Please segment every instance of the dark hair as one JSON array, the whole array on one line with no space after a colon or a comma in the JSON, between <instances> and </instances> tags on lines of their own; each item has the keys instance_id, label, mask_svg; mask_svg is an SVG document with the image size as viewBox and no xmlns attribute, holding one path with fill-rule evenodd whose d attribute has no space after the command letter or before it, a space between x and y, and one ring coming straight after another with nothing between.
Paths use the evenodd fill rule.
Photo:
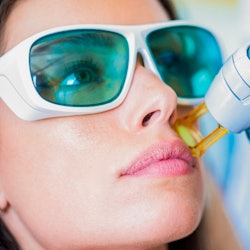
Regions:
<instances>
[{"instance_id":1,"label":"dark hair","mask_svg":"<svg viewBox=\"0 0 250 250\"><path fill-rule=\"evenodd\" d=\"M14 4L18 1L16 0L0 0L0 54L1 56L3 49L4 51L4 37L6 20L7 20L10 13L14 6ZM7 228L3 222L1 218L0 219L0 250L20 250L20 248L17 243L16 241Z\"/></svg>"},{"instance_id":2,"label":"dark hair","mask_svg":"<svg viewBox=\"0 0 250 250\"><path fill-rule=\"evenodd\" d=\"M0 55L4 49L4 42L5 26L7 19L18 0L0 0ZM193 234L183 239L169 244L169 248L172 250L175 250L182 249L180 250L189 249L191 245L193 249L204 249L204 245L201 241L201 237L196 235L199 230L196 230ZM0 250L19 250L21 249L18 245L16 241L0 218ZM177 19L177 14L173 4L170 0L158 0L166 10L172 20Z\"/></svg>"},{"instance_id":3,"label":"dark hair","mask_svg":"<svg viewBox=\"0 0 250 250\"><path fill-rule=\"evenodd\" d=\"M167 12L171 20L179 19L178 18L177 12L173 3L171 0L158 0Z\"/></svg>"},{"instance_id":4,"label":"dark hair","mask_svg":"<svg viewBox=\"0 0 250 250\"><path fill-rule=\"evenodd\" d=\"M18 245L16 241L7 228L1 219L0 220L0 250L20 250L20 247Z\"/></svg>"},{"instance_id":5,"label":"dark hair","mask_svg":"<svg viewBox=\"0 0 250 250\"><path fill-rule=\"evenodd\" d=\"M5 28L6 20L7 20L10 13L14 6L18 0L0 0L0 55L1 55L4 49L4 40Z\"/></svg>"}]
</instances>

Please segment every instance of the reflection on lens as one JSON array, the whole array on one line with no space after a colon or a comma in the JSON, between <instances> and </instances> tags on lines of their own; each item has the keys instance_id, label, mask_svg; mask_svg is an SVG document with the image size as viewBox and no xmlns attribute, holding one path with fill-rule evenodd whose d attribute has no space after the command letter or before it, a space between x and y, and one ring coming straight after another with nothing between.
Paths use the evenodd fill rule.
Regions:
<instances>
[{"instance_id":1,"label":"reflection on lens","mask_svg":"<svg viewBox=\"0 0 250 250\"><path fill-rule=\"evenodd\" d=\"M128 64L128 57L129 51L126 39L122 36L113 32L93 30L75 30L57 33L43 37L34 43L31 49L30 56L30 68L33 82L40 96L53 103L69 106L94 106L108 103L117 98L121 92L125 81Z\"/></svg>"},{"instance_id":2,"label":"reflection on lens","mask_svg":"<svg viewBox=\"0 0 250 250\"><path fill-rule=\"evenodd\" d=\"M174 89L179 97L186 98L200 98L204 96L212 81L222 65L222 59L220 49L216 40L212 34L206 30L195 26L179 26L177 27L172 27L160 29L149 34L147 39L148 45L154 59L157 68L164 82L165 82Z\"/></svg>"}]
</instances>

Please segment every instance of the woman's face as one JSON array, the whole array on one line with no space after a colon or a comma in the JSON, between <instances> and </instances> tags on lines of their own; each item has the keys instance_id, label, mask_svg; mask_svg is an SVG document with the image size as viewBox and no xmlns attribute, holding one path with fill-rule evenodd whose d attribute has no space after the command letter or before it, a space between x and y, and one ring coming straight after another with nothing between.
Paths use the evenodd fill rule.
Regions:
<instances>
[{"instance_id":1,"label":"woman's face","mask_svg":"<svg viewBox=\"0 0 250 250\"><path fill-rule=\"evenodd\" d=\"M1 100L0 139L0 207L5 209L3 218L24 249L41 246L46 249L118 249L122 248L137 249L156 247L185 236L193 231L200 219L203 205L203 192L202 171L196 162L195 166L188 150L171 129L171 125L176 117L176 97L173 91L142 65L138 59L130 90L124 102L118 107L112 110L97 114L47 119L31 122L24 121L16 117ZM55 0L51 1L25 0L19 2L13 10L6 25L6 51L32 34L53 27L80 23L131 24L141 24L165 21L169 19L165 11L157 1L147 0L100 0Z\"/></svg>"}]
</instances>

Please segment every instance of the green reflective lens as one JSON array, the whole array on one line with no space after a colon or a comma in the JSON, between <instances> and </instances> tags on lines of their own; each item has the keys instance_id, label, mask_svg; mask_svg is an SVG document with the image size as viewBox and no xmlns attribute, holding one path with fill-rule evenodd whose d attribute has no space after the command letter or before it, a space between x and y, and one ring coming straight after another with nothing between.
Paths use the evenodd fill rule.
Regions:
<instances>
[{"instance_id":1,"label":"green reflective lens","mask_svg":"<svg viewBox=\"0 0 250 250\"><path fill-rule=\"evenodd\" d=\"M30 52L30 70L34 85L41 97L53 103L68 106L93 106L108 103L117 98L122 90L125 80L127 74L129 49L126 39L122 36L113 32L96 30L77 30L57 33L44 37L36 41L33 45Z\"/></svg>"},{"instance_id":2,"label":"green reflective lens","mask_svg":"<svg viewBox=\"0 0 250 250\"><path fill-rule=\"evenodd\" d=\"M220 49L216 40L212 34L206 30L198 27L188 26L180 26L176 27L170 27L161 29L153 32L148 35L147 42L153 58L163 80L176 91L178 97L185 98L199 98L204 96L212 81L222 65L222 59Z\"/></svg>"}]
</instances>

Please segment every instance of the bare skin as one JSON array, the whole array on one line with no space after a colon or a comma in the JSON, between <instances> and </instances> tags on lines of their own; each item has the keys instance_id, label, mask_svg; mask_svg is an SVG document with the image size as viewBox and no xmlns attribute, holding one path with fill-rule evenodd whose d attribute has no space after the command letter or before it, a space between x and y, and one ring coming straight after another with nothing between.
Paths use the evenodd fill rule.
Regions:
<instances>
[{"instance_id":1,"label":"bare skin","mask_svg":"<svg viewBox=\"0 0 250 250\"><path fill-rule=\"evenodd\" d=\"M24 250L57 249L133 249L140 250L147 249L158 250L167 248L167 243L181 238L189 234L196 228L202 213L204 200L203 171L197 163L189 173L181 175L160 177L148 176L122 176L121 173L143 152L149 148L158 149L162 143L168 145L181 143L171 127L176 117L177 100L174 91L138 62L135 70L131 88L124 102L118 108L98 114L47 119L33 122L26 122L16 117L1 100L0 105L1 112L0 127L0 208L5 211L2 217ZM170 20L165 11L157 1L147 0L126 0L122 1L110 0L70 0L53 0L49 1L31 0L21 0L14 9L6 25L5 47L6 51L13 47L28 36L49 28L66 25L92 23L119 24L143 24ZM149 113L153 114L145 125L142 121Z\"/></svg>"}]
</instances>

